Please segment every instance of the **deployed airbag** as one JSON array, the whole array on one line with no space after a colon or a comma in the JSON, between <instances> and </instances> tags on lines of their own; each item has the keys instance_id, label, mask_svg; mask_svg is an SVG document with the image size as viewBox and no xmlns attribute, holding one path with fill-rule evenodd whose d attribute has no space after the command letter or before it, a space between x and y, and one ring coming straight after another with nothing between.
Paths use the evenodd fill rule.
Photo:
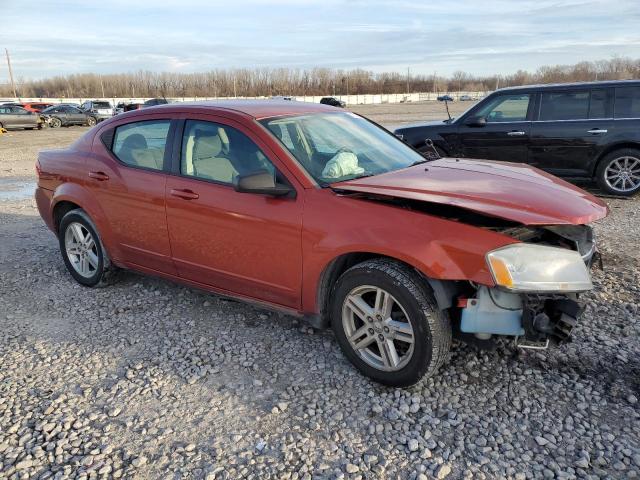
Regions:
<instances>
[{"instance_id":1,"label":"deployed airbag","mask_svg":"<svg viewBox=\"0 0 640 480\"><path fill-rule=\"evenodd\" d=\"M322 177L327 178L339 178L350 175L358 175L364 173L364 169L358 165L358 159L355 153L343 151L338 153L328 161L322 172Z\"/></svg>"}]
</instances>

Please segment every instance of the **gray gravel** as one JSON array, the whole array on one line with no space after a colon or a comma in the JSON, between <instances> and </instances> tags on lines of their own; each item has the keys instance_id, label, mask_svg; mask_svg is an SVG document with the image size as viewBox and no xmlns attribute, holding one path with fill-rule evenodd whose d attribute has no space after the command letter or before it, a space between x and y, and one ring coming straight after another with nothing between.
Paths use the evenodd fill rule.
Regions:
<instances>
[{"instance_id":1,"label":"gray gravel","mask_svg":"<svg viewBox=\"0 0 640 480\"><path fill-rule=\"evenodd\" d=\"M384 388L363 378L346 362L330 332L315 332L296 320L156 279L125 273L114 287L88 290L74 283L64 268L55 239L42 223L31 199L0 201L0 478L93 478L226 479L397 478L405 479L514 478L636 478L640 473L640 226L636 200L609 200L613 214L596 228L605 258L605 272L595 272L595 291L586 296L587 310L571 344L543 353L517 351L507 343L494 352L480 352L455 343L450 360L439 376L406 390ZM35 152L29 139L40 134L39 144L64 145L70 138L71 129L0 136L0 178L21 180L32 174Z\"/></svg>"}]
</instances>

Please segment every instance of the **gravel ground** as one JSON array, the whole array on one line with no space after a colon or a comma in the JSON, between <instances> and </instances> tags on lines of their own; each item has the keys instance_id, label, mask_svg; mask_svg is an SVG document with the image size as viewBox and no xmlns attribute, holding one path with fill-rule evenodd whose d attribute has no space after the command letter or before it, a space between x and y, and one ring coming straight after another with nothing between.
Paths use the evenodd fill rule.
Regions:
<instances>
[{"instance_id":1,"label":"gravel ground","mask_svg":"<svg viewBox=\"0 0 640 480\"><path fill-rule=\"evenodd\" d=\"M596 227L605 259L605 271L595 271L595 291L586 295L587 309L572 343L547 352L518 351L508 343L489 353L454 343L450 361L437 376L407 390L383 388L359 375L343 357L330 332L316 332L296 320L156 279L125 272L115 286L90 290L75 284L64 268L55 239L42 223L31 198L20 198L33 180L33 162L39 148L66 146L86 128L17 132L0 137L0 478L123 478L196 479L427 478L635 478L640 474L640 252L639 196L633 200L609 200L612 214Z\"/></svg>"}]
</instances>

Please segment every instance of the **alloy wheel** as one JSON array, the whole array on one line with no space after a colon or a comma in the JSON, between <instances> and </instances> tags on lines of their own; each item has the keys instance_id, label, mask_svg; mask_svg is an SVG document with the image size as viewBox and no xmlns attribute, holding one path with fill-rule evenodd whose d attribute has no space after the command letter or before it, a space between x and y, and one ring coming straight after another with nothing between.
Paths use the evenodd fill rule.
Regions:
<instances>
[{"instance_id":1,"label":"alloy wheel","mask_svg":"<svg viewBox=\"0 0 640 480\"><path fill-rule=\"evenodd\" d=\"M377 369L385 371L396 371L402 369L410 360L414 351L414 330L403 306L387 291L378 287L365 285L355 288L347 295L343 304L342 313L343 328L350 346L367 364Z\"/></svg>"},{"instance_id":2,"label":"alloy wheel","mask_svg":"<svg viewBox=\"0 0 640 480\"><path fill-rule=\"evenodd\" d=\"M98 248L92 235L85 226L78 222L73 222L69 224L65 233L65 248L70 263L76 272L85 278L91 278L96 274L99 264Z\"/></svg>"},{"instance_id":3,"label":"alloy wheel","mask_svg":"<svg viewBox=\"0 0 640 480\"><path fill-rule=\"evenodd\" d=\"M606 184L613 190L618 192L625 193L633 191L640 187L640 159L630 156L624 156L613 159L605 169L604 175Z\"/></svg>"}]
</instances>

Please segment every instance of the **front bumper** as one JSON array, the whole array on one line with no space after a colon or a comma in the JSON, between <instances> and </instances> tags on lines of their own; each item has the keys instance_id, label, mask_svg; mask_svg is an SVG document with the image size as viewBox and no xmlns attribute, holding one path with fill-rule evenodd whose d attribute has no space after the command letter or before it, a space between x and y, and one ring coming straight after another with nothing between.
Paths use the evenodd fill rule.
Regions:
<instances>
[{"instance_id":1,"label":"front bumper","mask_svg":"<svg viewBox=\"0 0 640 480\"><path fill-rule=\"evenodd\" d=\"M460 327L461 332L475 335L478 339L487 340L494 335L513 336L535 344L548 342L559 343L569 340L573 329L576 325L583 309L577 298L577 294L519 294L507 292L499 289L480 286L477 291L475 298L466 299L461 306Z\"/></svg>"}]
</instances>

